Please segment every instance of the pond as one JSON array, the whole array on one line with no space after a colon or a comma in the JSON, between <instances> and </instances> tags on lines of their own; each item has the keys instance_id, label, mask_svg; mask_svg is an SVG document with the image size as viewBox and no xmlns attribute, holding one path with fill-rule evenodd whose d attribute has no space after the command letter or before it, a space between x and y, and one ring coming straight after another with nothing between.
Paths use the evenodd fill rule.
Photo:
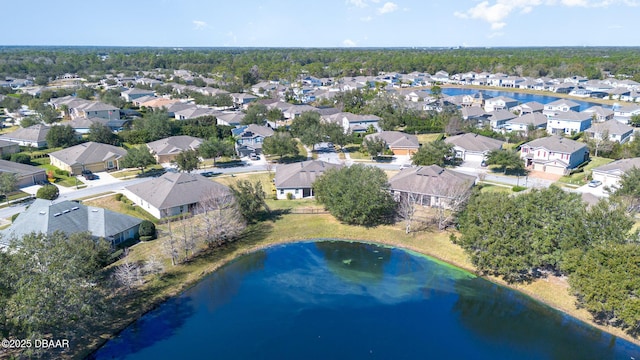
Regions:
<instances>
[{"instance_id":1,"label":"pond","mask_svg":"<svg viewBox=\"0 0 640 360\"><path fill-rule=\"evenodd\" d=\"M640 347L587 325L514 291L427 257L401 250L357 242L319 241L282 245L244 256L223 267L180 295L166 302L134 323L94 354L95 359L163 359L186 358L245 359L412 359L421 358L444 359L619 359L640 358Z\"/></svg>"}]
</instances>

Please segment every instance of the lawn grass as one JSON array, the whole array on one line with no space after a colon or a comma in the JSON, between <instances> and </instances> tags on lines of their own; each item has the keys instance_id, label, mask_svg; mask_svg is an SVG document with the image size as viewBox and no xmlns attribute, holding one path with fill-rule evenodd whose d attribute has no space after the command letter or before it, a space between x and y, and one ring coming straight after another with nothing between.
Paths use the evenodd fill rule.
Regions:
<instances>
[{"instance_id":1,"label":"lawn grass","mask_svg":"<svg viewBox=\"0 0 640 360\"><path fill-rule=\"evenodd\" d=\"M495 184L487 183L483 183L480 191L483 193L506 193L510 194L513 193L512 188L511 186Z\"/></svg>"},{"instance_id":2,"label":"lawn grass","mask_svg":"<svg viewBox=\"0 0 640 360\"><path fill-rule=\"evenodd\" d=\"M36 166L44 169L47 173L51 171L54 173L55 180L55 184L67 187L74 187L83 188L87 186L82 181L78 181L76 177L72 176L67 176L60 174L55 173L56 170L61 170L56 167L50 164L50 160L49 157L32 158L31 160L32 164L36 164Z\"/></svg>"},{"instance_id":3,"label":"lawn grass","mask_svg":"<svg viewBox=\"0 0 640 360\"><path fill-rule=\"evenodd\" d=\"M141 173L139 169L122 169L124 170L120 170L112 172L109 174L115 178L121 179L125 178L134 177L138 176ZM162 166L158 164L153 164L155 165L151 165L144 168L144 172L146 172L150 170L159 170L163 168Z\"/></svg>"},{"instance_id":4,"label":"lawn grass","mask_svg":"<svg viewBox=\"0 0 640 360\"><path fill-rule=\"evenodd\" d=\"M115 195L103 197L90 199L83 202L84 205L103 208L134 217L155 222L159 220L143 209L136 206L132 206L125 203L121 201L116 201Z\"/></svg>"},{"instance_id":5,"label":"lawn grass","mask_svg":"<svg viewBox=\"0 0 640 360\"><path fill-rule=\"evenodd\" d=\"M416 135L418 139L418 142L422 145L442 139L444 135L443 133L431 133L429 134L420 134Z\"/></svg>"},{"instance_id":6,"label":"lawn grass","mask_svg":"<svg viewBox=\"0 0 640 360\"><path fill-rule=\"evenodd\" d=\"M585 169L581 172L578 172L571 175L561 177L558 182L566 184L573 185L581 186L586 184L590 180L591 176L592 169L609 163L615 160L601 157L594 157L589 160L591 161L583 168Z\"/></svg>"}]
</instances>

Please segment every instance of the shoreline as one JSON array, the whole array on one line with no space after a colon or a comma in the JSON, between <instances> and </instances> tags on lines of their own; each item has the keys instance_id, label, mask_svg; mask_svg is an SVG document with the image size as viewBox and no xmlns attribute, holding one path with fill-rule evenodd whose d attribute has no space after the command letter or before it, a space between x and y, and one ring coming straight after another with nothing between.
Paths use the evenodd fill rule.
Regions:
<instances>
[{"instance_id":1,"label":"shoreline","mask_svg":"<svg viewBox=\"0 0 640 360\"><path fill-rule=\"evenodd\" d=\"M120 322L115 330L102 334L100 339L76 354L84 358L95 353L108 341L116 337L129 326L151 311L157 308L166 301L181 294L186 290L194 286L204 278L226 265L245 255L277 246L301 242L334 241L361 242L381 246L386 246L416 253L442 262L490 282L519 292L557 311L561 312L566 316L570 316L586 325L640 346L640 339L634 338L617 328L596 324L591 319L590 313L576 308L566 308L562 304L551 301L538 291L536 284L549 283L550 279L539 279L530 284L508 284L500 278L478 275L470 263L460 262L442 255L439 251L429 251L428 247L418 246L404 242L400 239L372 239L368 240L342 237L301 237L295 238L284 238L268 241L247 246L239 246L219 259L208 263L207 267L193 278L152 301L147 302L145 307L134 312L128 321ZM560 286L555 285L550 291L557 291ZM452 233L446 232L448 241L448 236ZM569 291L567 286L564 291Z\"/></svg>"}]
</instances>

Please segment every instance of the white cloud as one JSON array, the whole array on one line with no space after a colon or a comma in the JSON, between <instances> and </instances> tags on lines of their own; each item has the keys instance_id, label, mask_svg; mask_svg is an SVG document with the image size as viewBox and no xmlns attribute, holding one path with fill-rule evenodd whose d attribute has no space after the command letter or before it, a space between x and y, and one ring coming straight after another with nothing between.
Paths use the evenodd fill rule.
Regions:
<instances>
[{"instance_id":1,"label":"white cloud","mask_svg":"<svg viewBox=\"0 0 640 360\"><path fill-rule=\"evenodd\" d=\"M378 8L378 13L383 14L390 13L395 11L398 9L398 5L396 3L390 2L386 2L382 7Z\"/></svg>"},{"instance_id":2,"label":"white cloud","mask_svg":"<svg viewBox=\"0 0 640 360\"><path fill-rule=\"evenodd\" d=\"M368 22L374 19L370 16L366 16L368 17L361 17L360 20L364 22Z\"/></svg>"},{"instance_id":3,"label":"white cloud","mask_svg":"<svg viewBox=\"0 0 640 360\"><path fill-rule=\"evenodd\" d=\"M344 47L355 47L356 45L356 44L353 40L349 39L345 39L342 43Z\"/></svg>"},{"instance_id":4,"label":"white cloud","mask_svg":"<svg viewBox=\"0 0 640 360\"><path fill-rule=\"evenodd\" d=\"M346 0L347 5L351 5L359 8L363 8L368 6L368 5L365 0Z\"/></svg>"},{"instance_id":5,"label":"white cloud","mask_svg":"<svg viewBox=\"0 0 640 360\"><path fill-rule=\"evenodd\" d=\"M458 11L454 12L454 16L464 19L473 19L485 21L490 24L492 30L497 30L502 28L507 25L505 21L513 13L519 11L520 14L527 14L532 12L535 7L542 6L588 7L606 7L619 4L629 6L639 6L640 0L490 0L483 0L467 10L462 12Z\"/></svg>"},{"instance_id":6,"label":"white cloud","mask_svg":"<svg viewBox=\"0 0 640 360\"><path fill-rule=\"evenodd\" d=\"M201 30L207 27L208 25L205 21L197 20L193 20L192 22L194 25L194 29L199 30Z\"/></svg>"}]
</instances>

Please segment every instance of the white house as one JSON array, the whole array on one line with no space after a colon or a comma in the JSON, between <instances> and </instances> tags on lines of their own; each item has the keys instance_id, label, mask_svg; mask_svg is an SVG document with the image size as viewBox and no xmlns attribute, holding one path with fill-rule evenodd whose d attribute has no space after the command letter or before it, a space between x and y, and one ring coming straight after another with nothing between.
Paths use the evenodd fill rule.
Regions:
<instances>
[{"instance_id":1,"label":"white house","mask_svg":"<svg viewBox=\"0 0 640 360\"><path fill-rule=\"evenodd\" d=\"M518 101L512 98L504 96L500 96L486 99L484 104L484 108L486 112L490 112L498 110L510 110L518 105Z\"/></svg>"},{"instance_id":2,"label":"white house","mask_svg":"<svg viewBox=\"0 0 640 360\"><path fill-rule=\"evenodd\" d=\"M548 115L547 128L547 132L552 135L556 134L560 135L565 134L574 134L588 129L591 125L592 119L592 115L589 113L570 111L565 112L558 112L553 115Z\"/></svg>"},{"instance_id":3,"label":"white house","mask_svg":"<svg viewBox=\"0 0 640 360\"><path fill-rule=\"evenodd\" d=\"M544 105L543 113L548 116L552 116L559 113L572 111L576 112L579 111L580 105L577 103L570 100L560 99L555 101L548 103Z\"/></svg>"},{"instance_id":4,"label":"white house","mask_svg":"<svg viewBox=\"0 0 640 360\"><path fill-rule=\"evenodd\" d=\"M622 177L626 172L634 168L640 168L640 158L621 159L592 169L592 176L593 180L601 181L603 185L614 188L618 187Z\"/></svg>"}]
</instances>

